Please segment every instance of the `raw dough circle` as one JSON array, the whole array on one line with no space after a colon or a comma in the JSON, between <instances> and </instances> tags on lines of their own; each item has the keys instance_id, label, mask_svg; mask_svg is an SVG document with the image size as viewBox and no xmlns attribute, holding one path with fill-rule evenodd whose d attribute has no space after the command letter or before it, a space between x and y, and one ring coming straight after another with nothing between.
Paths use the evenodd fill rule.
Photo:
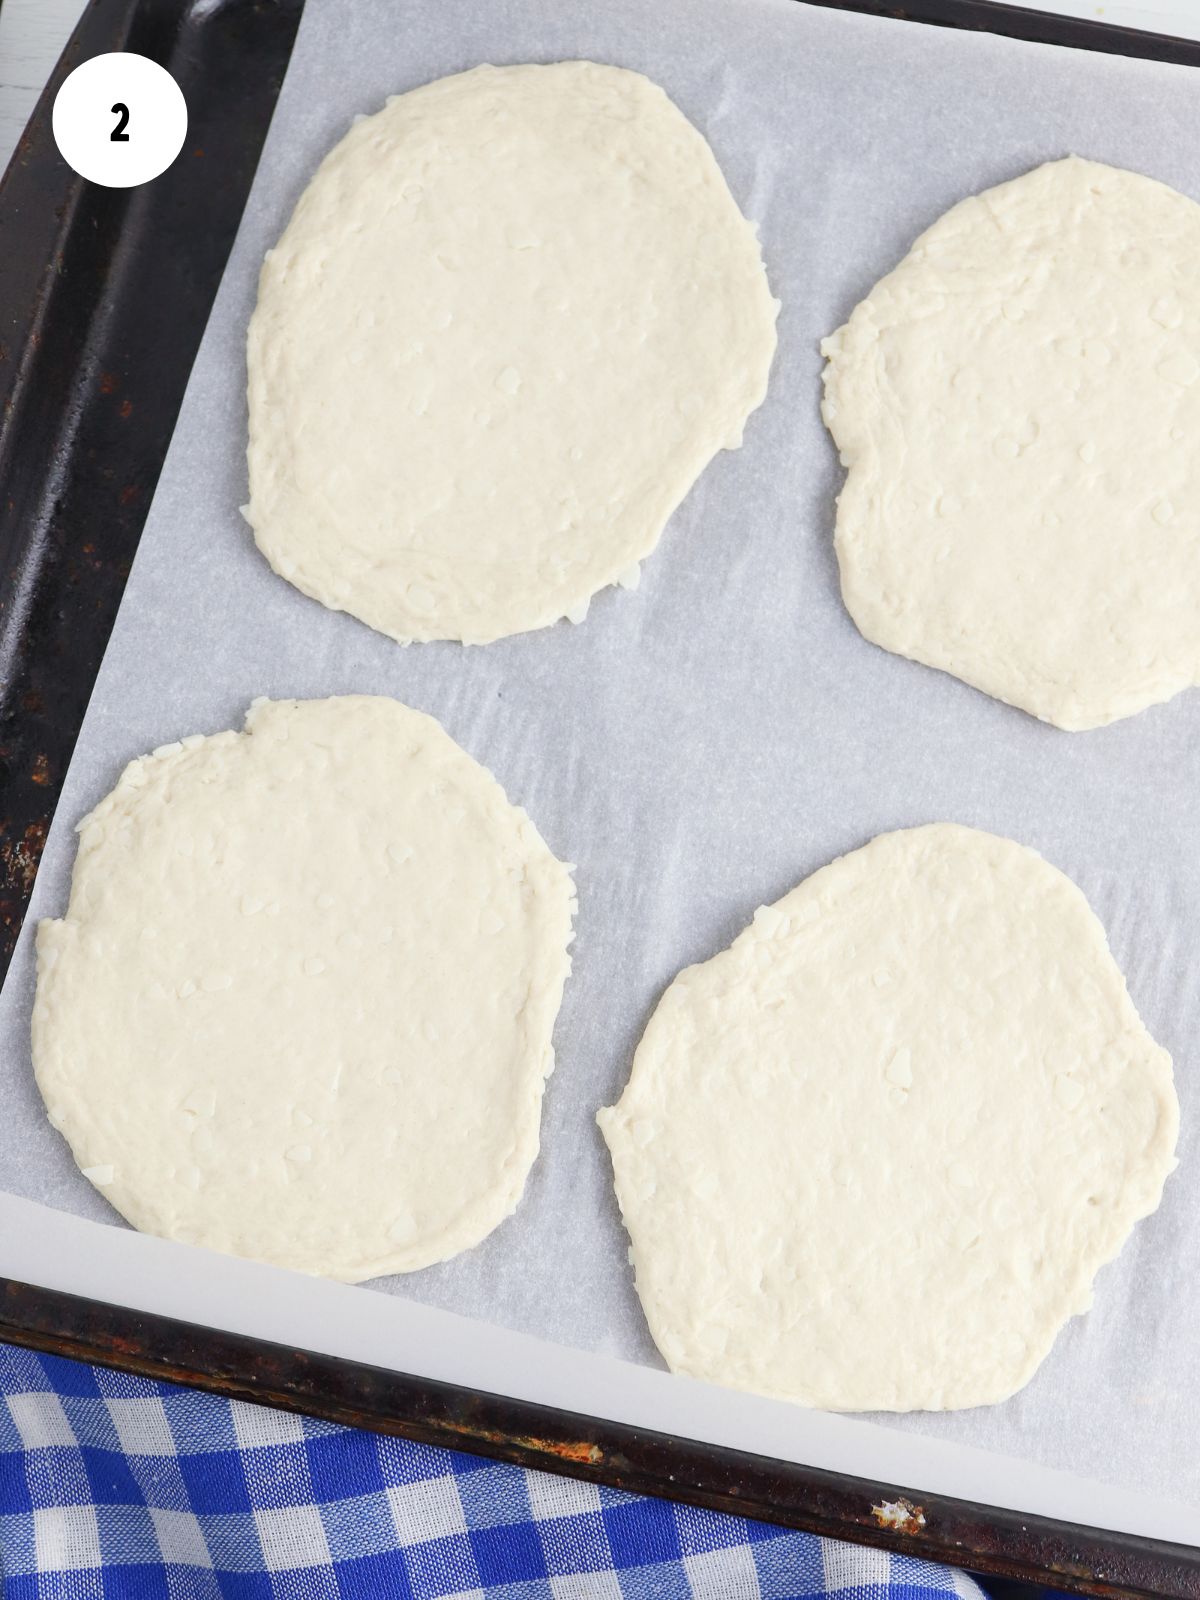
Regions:
<instances>
[{"instance_id":1,"label":"raw dough circle","mask_svg":"<svg viewBox=\"0 0 1200 1600\"><path fill-rule=\"evenodd\" d=\"M643 1306L656 1343L673 1371L833 1410L948 1409L1003 1400L1030 1379L1064 1321L1089 1307L1095 1271L1116 1254L1135 1221L1156 1209L1172 1160L1179 1119L1169 1059L1138 1019L1099 923L1076 886L1031 850L971 828L937 825L884 835L812 876L756 918L727 951L682 973L665 993L636 1052L631 1079L617 1107L601 1112Z\"/></svg>"},{"instance_id":2,"label":"raw dough circle","mask_svg":"<svg viewBox=\"0 0 1200 1600\"><path fill-rule=\"evenodd\" d=\"M249 520L272 567L306 593L400 640L458 639L475 644L583 615L594 592L619 580L631 587L671 513L717 450L739 446L746 417L764 400L777 319L754 229L740 214L706 142L659 88L637 73L581 61L544 66L482 67L393 98L379 114L358 121L320 166L263 269L249 336Z\"/></svg>"},{"instance_id":3,"label":"raw dough circle","mask_svg":"<svg viewBox=\"0 0 1200 1600\"><path fill-rule=\"evenodd\" d=\"M387 698L362 696L303 702L255 702L242 732L190 737L129 765L114 789L82 823L67 916L40 923L32 1047L37 1080L51 1117L87 1176L141 1230L348 1281L419 1268L473 1246L515 1209L538 1148L541 1093L553 1063L551 1033L569 966L573 890L568 872L493 779L430 718Z\"/></svg>"},{"instance_id":4,"label":"raw dough circle","mask_svg":"<svg viewBox=\"0 0 1200 1600\"><path fill-rule=\"evenodd\" d=\"M1073 157L1046 165L956 206L933 225L826 343L824 416L850 472L838 503L836 540L845 602L863 635L885 648L938 668L1064 729L1092 728L1162 702L1200 678L1200 206L1159 182Z\"/></svg>"}]
</instances>

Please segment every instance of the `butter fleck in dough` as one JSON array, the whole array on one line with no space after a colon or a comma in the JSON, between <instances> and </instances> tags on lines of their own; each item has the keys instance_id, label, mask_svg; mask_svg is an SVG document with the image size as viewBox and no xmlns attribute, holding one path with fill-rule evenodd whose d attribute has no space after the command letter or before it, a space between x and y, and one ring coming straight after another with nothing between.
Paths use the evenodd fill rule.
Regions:
<instances>
[{"instance_id":1,"label":"butter fleck in dough","mask_svg":"<svg viewBox=\"0 0 1200 1600\"><path fill-rule=\"evenodd\" d=\"M489 773L462 751L433 719L380 696L254 703L243 731L191 737L129 764L113 791L83 820L67 915L40 923L32 1036L35 1073L52 1122L65 1136L84 1175L140 1230L351 1282L427 1266L476 1244L515 1209L537 1150L543 1085L553 1066L551 1035L566 978L574 898L570 875Z\"/></svg>"},{"instance_id":2,"label":"butter fleck in dough","mask_svg":"<svg viewBox=\"0 0 1200 1600\"><path fill-rule=\"evenodd\" d=\"M826 358L824 415L849 473L838 503L836 541L844 600L862 634L886 649L936 667L1066 730L1088 729L1125 717L1200 681L1200 217L1200 205L1152 179L1072 157L1048 165L958 204L933 225L822 346Z\"/></svg>"},{"instance_id":3,"label":"butter fleck in dough","mask_svg":"<svg viewBox=\"0 0 1200 1600\"><path fill-rule=\"evenodd\" d=\"M638 565L655 547L670 515L717 451L739 446L747 417L764 400L777 319L754 229L740 214L706 141L659 88L637 73L586 62L480 68L412 90L355 124L320 166L263 269L248 341L250 525L271 566L301 590L401 641L447 639L479 643L585 616L591 596L608 585L636 586Z\"/></svg>"},{"instance_id":4,"label":"butter fleck in dough","mask_svg":"<svg viewBox=\"0 0 1200 1600\"><path fill-rule=\"evenodd\" d=\"M985 832L943 823L884 835L814 874L755 919L726 952L684 971L665 992L637 1049L629 1082L617 1106L598 1114L612 1157L639 1293L653 1338L673 1371L831 1410L949 1409L1003 1401L1029 1380L1067 1319L1091 1306L1094 1275L1160 1200L1179 1130L1170 1059L1139 1020L1100 924L1077 887L1031 850Z\"/></svg>"}]
</instances>

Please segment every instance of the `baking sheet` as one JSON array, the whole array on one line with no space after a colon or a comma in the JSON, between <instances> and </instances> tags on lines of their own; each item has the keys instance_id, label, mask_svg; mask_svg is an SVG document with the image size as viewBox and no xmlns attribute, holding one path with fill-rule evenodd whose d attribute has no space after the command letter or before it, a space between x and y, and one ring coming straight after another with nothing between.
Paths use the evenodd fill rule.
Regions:
<instances>
[{"instance_id":1,"label":"baking sheet","mask_svg":"<svg viewBox=\"0 0 1200 1600\"><path fill-rule=\"evenodd\" d=\"M1070 151L1145 171L1200 199L1200 73L830 12L782 0L455 0L310 0L252 195L214 310L42 864L29 919L0 1002L0 1188L86 1218L116 1221L46 1123L28 1065L33 923L65 906L75 821L111 786L125 760L183 734L238 725L252 697L385 691L435 715L530 813L555 853L578 864L578 935L543 1118L543 1148L518 1214L458 1261L373 1287L588 1351L659 1365L640 1316L594 1111L620 1093L638 1036L661 991L681 967L724 948L754 912L816 867L885 829L945 818L987 827L1035 846L1079 883L1102 918L1146 1024L1174 1055L1183 1116L1180 1166L1161 1208L1099 1279L1095 1310L1068 1326L1033 1383L1003 1407L883 1421L882 1426L962 1442L1200 1507L1199 1233L1198 1060L1200 968L1189 959L1200 929L1200 694L1190 693L1108 730L1069 736L863 642L840 605L830 536L839 469L818 418L819 342L935 216L965 194ZM236 508L245 500L243 342L259 266L316 163L356 114L430 78L479 63L577 57L614 61L655 77L708 137L743 209L760 224L770 282L783 303L771 393L738 452L717 459L676 515L637 592L607 592L585 622L468 651L453 645L398 646L302 597L266 568Z\"/></svg>"}]
</instances>

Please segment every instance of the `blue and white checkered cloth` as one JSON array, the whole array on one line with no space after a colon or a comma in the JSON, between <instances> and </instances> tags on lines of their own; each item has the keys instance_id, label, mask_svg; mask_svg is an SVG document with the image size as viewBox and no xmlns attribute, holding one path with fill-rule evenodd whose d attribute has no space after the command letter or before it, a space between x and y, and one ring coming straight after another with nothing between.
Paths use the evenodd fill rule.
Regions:
<instances>
[{"instance_id":1,"label":"blue and white checkered cloth","mask_svg":"<svg viewBox=\"0 0 1200 1600\"><path fill-rule=\"evenodd\" d=\"M270 1410L0 1345L0 1592L5 1600L518 1600L781 1600L828 1595L844 1600L930 1600L947 1595L986 1600L970 1577L921 1561L877 1552Z\"/></svg>"}]
</instances>

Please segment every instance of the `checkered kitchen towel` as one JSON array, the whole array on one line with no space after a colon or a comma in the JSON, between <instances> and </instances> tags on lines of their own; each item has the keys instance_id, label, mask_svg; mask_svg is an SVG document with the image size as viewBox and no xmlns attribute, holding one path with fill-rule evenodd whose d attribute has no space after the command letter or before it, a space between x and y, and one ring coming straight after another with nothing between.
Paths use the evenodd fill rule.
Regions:
<instances>
[{"instance_id":1,"label":"checkered kitchen towel","mask_svg":"<svg viewBox=\"0 0 1200 1600\"><path fill-rule=\"evenodd\" d=\"M762 1525L234 1402L0 1345L0 1592L5 1600L428 1600L778 1600L829 1594L849 1600L932 1600L943 1594L985 1600L971 1578L915 1559L895 1557Z\"/></svg>"}]
</instances>

